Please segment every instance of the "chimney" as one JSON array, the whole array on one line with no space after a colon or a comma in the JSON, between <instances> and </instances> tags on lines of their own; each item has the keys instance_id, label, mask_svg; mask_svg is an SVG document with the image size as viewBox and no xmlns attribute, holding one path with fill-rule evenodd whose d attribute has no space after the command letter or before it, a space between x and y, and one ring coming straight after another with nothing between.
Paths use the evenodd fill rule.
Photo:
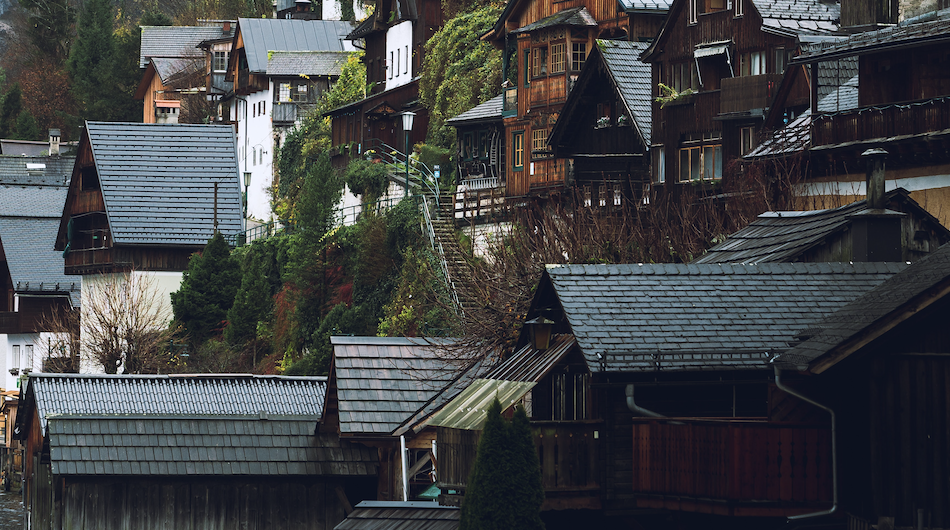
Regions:
<instances>
[{"instance_id":1,"label":"chimney","mask_svg":"<svg viewBox=\"0 0 950 530\"><path fill-rule=\"evenodd\" d=\"M866 183L866 208L851 217L852 262L897 262L903 260L902 229L902 219L906 214L885 209L885 160L888 151L878 148L865 151L862 155L867 160Z\"/></svg>"},{"instance_id":2,"label":"chimney","mask_svg":"<svg viewBox=\"0 0 950 530\"><path fill-rule=\"evenodd\" d=\"M59 129L49 129L49 156L60 156L60 139L61 135Z\"/></svg>"},{"instance_id":3,"label":"chimney","mask_svg":"<svg viewBox=\"0 0 950 530\"><path fill-rule=\"evenodd\" d=\"M231 30L231 21L229 20L225 20L224 22L223 20L222 30L224 34L229 34Z\"/></svg>"}]
</instances>

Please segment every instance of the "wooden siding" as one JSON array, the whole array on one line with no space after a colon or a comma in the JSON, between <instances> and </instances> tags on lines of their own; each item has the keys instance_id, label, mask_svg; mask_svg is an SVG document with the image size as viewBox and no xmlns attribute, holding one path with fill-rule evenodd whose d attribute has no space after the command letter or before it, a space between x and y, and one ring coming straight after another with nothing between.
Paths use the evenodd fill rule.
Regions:
<instances>
[{"instance_id":1,"label":"wooden siding","mask_svg":"<svg viewBox=\"0 0 950 530\"><path fill-rule=\"evenodd\" d=\"M950 97L931 100L924 100L888 105L879 105L872 108L864 108L819 115L812 121L812 141L814 146L830 145L874 139L888 139L896 136L913 135L950 129Z\"/></svg>"},{"instance_id":2,"label":"wooden siding","mask_svg":"<svg viewBox=\"0 0 950 530\"><path fill-rule=\"evenodd\" d=\"M84 274L116 271L127 271L133 268L142 271L183 271L187 269L191 254L201 249L199 248L147 248L118 246L117 247L70 251L65 258L65 274Z\"/></svg>"},{"instance_id":3,"label":"wooden siding","mask_svg":"<svg viewBox=\"0 0 950 530\"><path fill-rule=\"evenodd\" d=\"M586 7L598 24L598 29L602 32L608 31L614 28L623 28L625 34L629 25L627 15L621 11L619 3L612 0L573 0L558 2L554 2L547 0L532 0L518 14L507 21L509 31L524 27L534 22L559 12L576 7Z\"/></svg>"},{"instance_id":4,"label":"wooden siding","mask_svg":"<svg viewBox=\"0 0 950 530\"><path fill-rule=\"evenodd\" d=\"M724 501L729 508L723 514L740 514L736 510L738 502L759 502L758 513L764 515L765 503L772 503L776 510L774 515L784 515L786 510L832 503L830 427L811 424L776 424L757 421L698 419L650 419L634 419L633 432L633 491L644 494ZM664 503L647 501L639 504L649 507Z\"/></svg>"},{"instance_id":5,"label":"wooden siding","mask_svg":"<svg viewBox=\"0 0 950 530\"><path fill-rule=\"evenodd\" d=\"M721 113L744 112L753 109L762 109L771 105L775 92L782 80L782 74L773 73L753 76L743 76L731 78L722 78L721 91L720 109Z\"/></svg>"}]
</instances>

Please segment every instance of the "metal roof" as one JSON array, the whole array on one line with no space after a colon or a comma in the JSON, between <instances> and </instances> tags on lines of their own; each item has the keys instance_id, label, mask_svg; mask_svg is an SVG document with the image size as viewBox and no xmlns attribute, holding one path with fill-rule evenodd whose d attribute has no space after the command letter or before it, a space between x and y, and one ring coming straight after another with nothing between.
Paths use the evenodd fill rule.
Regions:
<instances>
[{"instance_id":1,"label":"metal roof","mask_svg":"<svg viewBox=\"0 0 950 530\"><path fill-rule=\"evenodd\" d=\"M914 263L887 281L818 322L810 330L811 336L782 355L778 360L781 364L795 368L803 369L805 365L830 352L862 332L869 338L885 328L883 324L890 318L904 319L915 312L901 313L897 311L913 301L918 309L925 303L933 300L936 293L941 292L935 287L950 280L950 244L946 244L931 254Z\"/></svg>"},{"instance_id":2,"label":"metal roof","mask_svg":"<svg viewBox=\"0 0 950 530\"><path fill-rule=\"evenodd\" d=\"M576 341L572 334L558 334L553 337L548 348L540 351L529 344L516 351L504 361L486 373L482 378L512 381L533 382L539 382L570 350L576 346Z\"/></svg>"},{"instance_id":3,"label":"metal roof","mask_svg":"<svg viewBox=\"0 0 950 530\"><path fill-rule=\"evenodd\" d=\"M268 53L276 51L327 51L331 52L356 51L352 44L344 41L344 37L353 29L352 23L346 21L240 18L238 22L238 30L243 40L249 72L262 74L266 73L268 65Z\"/></svg>"},{"instance_id":4,"label":"metal roof","mask_svg":"<svg viewBox=\"0 0 950 530\"><path fill-rule=\"evenodd\" d=\"M344 435L367 436L388 436L447 386L456 379L460 368L451 363L453 341L421 338L355 337L331 337L333 348L333 375L337 390L340 432Z\"/></svg>"},{"instance_id":5,"label":"metal roof","mask_svg":"<svg viewBox=\"0 0 950 530\"><path fill-rule=\"evenodd\" d=\"M91 146L113 239L116 244L172 245L204 246L212 236L216 219L219 231L226 234L240 232L242 212L234 129L229 125L158 124L87 122L84 137ZM63 234L66 219L62 220L60 230Z\"/></svg>"},{"instance_id":6,"label":"metal roof","mask_svg":"<svg viewBox=\"0 0 950 530\"><path fill-rule=\"evenodd\" d=\"M326 377L292 377L221 374L193 376L185 375L115 375L31 374L29 379L28 398L32 396L44 431L48 417L60 415L95 417L130 416L169 418L232 416L246 416L274 418L291 417L318 420L322 413L326 388Z\"/></svg>"},{"instance_id":7,"label":"metal roof","mask_svg":"<svg viewBox=\"0 0 950 530\"><path fill-rule=\"evenodd\" d=\"M270 54L265 72L269 76L339 76L351 52L280 51L276 51Z\"/></svg>"},{"instance_id":8,"label":"metal roof","mask_svg":"<svg viewBox=\"0 0 950 530\"><path fill-rule=\"evenodd\" d=\"M204 58L205 52L197 47L204 41L233 37L233 29L225 33L221 25L212 26L142 26L141 31L141 38L139 62L139 68L146 68L149 59L154 57L173 58Z\"/></svg>"},{"instance_id":9,"label":"metal roof","mask_svg":"<svg viewBox=\"0 0 950 530\"><path fill-rule=\"evenodd\" d=\"M487 411L496 398L504 411L517 402L535 386L537 382L510 381L491 379L476 379L473 383L446 405L429 420L428 425L468 430L481 430L487 416Z\"/></svg>"},{"instance_id":10,"label":"metal roof","mask_svg":"<svg viewBox=\"0 0 950 530\"><path fill-rule=\"evenodd\" d=\"M560 11L517 29L511 32L513 34L525 33L548 27L561 26L595 27L598 25L596 20L590 12L584 7L575 7Z\"/></svg>"},{"instance_id":11,"label":"metal roof","mask_svg":"<svg viewBox=\"0 0 950 530\"><path fill-rule=\"evenodd\" d=\"M547 269L538 292L552 290L592 372L630 372L765 369L772 353L785 351L794 331L806 328L867 292L906 267L904 263L769 263L749 265L711 264L645 264L553 266Z\"/></svg>"},{"instance_id":12,"label":"metal roof","mask_svg":"<svg viewBox=\"0 0 950 530\"><path fill-rule=\"evenodd\" d=\"M622 10L627 13L665 13L669 10L672 0L619 0L618 2Z\"/></svg>"},{"instance_id":13,"label":"metal roof","mask_svg":"<svg viewBox=\"0 0 950 530\"><path fill-rule=\"evenodd\" d=\"M358 476L375 475L378 459L375 449L343 441L334 435L314 434L316 422L312 420L209 418L164 419L115 417L111 418L83 418L68 416L49 417L50 461L53 475L114 476L204 476L225 477L248 476ZM187 394L176 399L188 399Z\"/></svg>"},{"instance_id":14,"label":"metal roof","mask_svg":"<svg viewBox=\"0 0 950 530\"><path fill-rule=\"evenodd\" d=\"M69 295L71 307L79 307L81 300L80 293L81 279L75 276L69 276L64 273L64 260L62 253L53 249L59 224L59 218L41 217L14 217L0 216L0 247L5 258L14 292L18 294L48 294ZM5 207L5 199L14 198L15 194L0 194L0 209ZM60 200L60 212L63 206Z\"/></svg>"},{"instance_id":15,"label":"metal roof","mask_svg":"<svg viewBox=\"0 0 950 530\"><path fill-rule=\"evenodd\" d=\"M504 94L494 97L446 121L445 124L457 127L486 122L502 122L502 111Z\"/></svg>"},{"instance_id":16,"label":"metal roof","mask_svg":"<svg viewBox=\"0 0 950 530\"><path fill-rule=\"evenodd\" d=\"M410 528L414 530L455 530L459 528L460 511L458 507L442 506L435 502L412 501L408 502L386 501L361 501L344 520L334 527L334 530L404 530Z\"/></svg>"}]
</instances>

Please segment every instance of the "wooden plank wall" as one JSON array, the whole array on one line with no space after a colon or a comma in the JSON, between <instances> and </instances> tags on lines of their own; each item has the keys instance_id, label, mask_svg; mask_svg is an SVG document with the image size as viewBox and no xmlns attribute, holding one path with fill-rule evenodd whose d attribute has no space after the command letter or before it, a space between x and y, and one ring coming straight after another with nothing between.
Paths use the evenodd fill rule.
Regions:
<instances>
[{"instance_id":1,"label":"wooden plank wall","mask_svg":"<svg viewBox=\"0 0 950 530\"><path fill-rule=\"evenodd\" d=\"M212 481L197 478L190 481L165 482L141 479L86 482L80 481L67 481L63 494L61 518L43 526L35 518L33 527L38 529L123 530L154 528L173 528L180 530L228 529L228 528L279 530L303 529L329 530L344 519L344 511L333 481L301 483L280 482Z\"/></svg>"}]
</instances>

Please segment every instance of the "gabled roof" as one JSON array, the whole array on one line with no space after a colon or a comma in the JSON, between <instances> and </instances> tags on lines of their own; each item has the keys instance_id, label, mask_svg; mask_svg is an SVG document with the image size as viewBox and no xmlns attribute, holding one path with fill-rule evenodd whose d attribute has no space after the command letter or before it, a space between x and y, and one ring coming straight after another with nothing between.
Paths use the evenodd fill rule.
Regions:
<instances>
[{"instance_id":1,"label":"gabled roof","mask_svg":"<svg viewBox=\"0 0 950 530\"><path fill-rule=\"evenodd\" d=\"M692 263L761 263L794 261L809 250L822 244L833 234L842 232L850 226L852 216L866 209L867 200L861 200L833 209L806 211L776 212L765 212L746 227L728 236L727 240L711 248ZM913 212L915 216L929 219L934 230L940 231L945 241L950 239L950 232L911 198L906 190L899 188L886 193L885 200L889 203L899 203L898 211Z\"/></svg>"},{"instance_id":2,"label":"gabled roof","mask_svg":"<svg viewBox=\"0 0 950 530\"><path fill-rule=\"evenodd\" d=\"M377 15L376 11L371 14L345 37L346 40L356 40L365 37L374 31L376 23Z\"/></svg>"},{"instance_id":3,"label":"gabled roof","mask_svg":"<svg viewBox=\"0 0 950 530\"><path fill-rule=\"evenodd\" d=\"M59 222L59 218L43 217L14 217L0 216L0 243L9 271L14 292L18 294L48 294L69 295L71 307L80 307L80 281L77 277L64 274L64 259L61 252L54 251L54 245ZM4 204L4 200L15 196L11 194L0 194L0 205ZM65 198L65 193L60 193L60 197Z\"/></svg>"},{"instance_id":4,"label":"gabled roof","mask_svg":"<svg viewBox=\"0 0 950 530\"><path fill-rule=\"evenodd\" d=\"M335 382L338 402L340 434L344 436L388 436L457 377L457 369L445 359L452 341L420 338L355 337L330 337L334 348L331 380Z\"/></svg>"},{"instance_id":5,"label":"gabled roof","mask_svg":"<svg viewBox=\"0 0 950 530\"><path fill-rule=\"evenodd\" d=\"M288 51L275 51L269 55L266 70L267 76L339 76L343 66L346 62L351 52Z\"/></svg>"},{"instance_id":6,"label":"gabled roof","mask_svg":"<svg viewBox=\"0 0 950 530\"><path fill-rule=\"evenodd\" d=\"M559 26L594 27L598 25L592 14L584 7L575 7L560 11L517 29L511 32L513 34L525 33L545 28Z\"/></svg>"},{"instance_id":7,"label":"gabled roof","mask_svg":"<svg viewBox=\"0 0 950 530\"><path fill-rule=\"evenodd\" d=\"M79 150L91 149L114 243L128 245L204 246L213 235L215 218L220 232L227 234L240 232L242 212L234 132L230 125L158 124L87 122ZM65 248L67 219L64 212L57 239L57 250ZM70 198L77 192L78 178L71 187Z\"/></svg>"},{"instance_id":8,"label":"gabled roof","mask_svg":"<svg viewBox=\"0 0 950 530\"><path fill-rule=\"evenodd\" d=\"M820 60L828 60L844 57L924 46L950 43L950 10L946 10L904 21L897 25L874 31L856 33L843 40L835 41L802 54L792 60L791 64L811 63Z\"/></svg>"},{"instance_id":9,"label":"gabled roof","mask_svg":"<svg viewBox=\"0 0 950 530\"><path fill-rule=\"evenodd\" d=\"M160 78L163 85L169 85L177 79L198 73L203 73L206 65L205 57L196 59L158 58L151 58L150 60Z\"/></svg>"},{"instance_id":10,"label":"gabled roof","mask_svg":"<svg viewBox=\"0 0 950 530\"><path fill-rule=\"evenodd\" d=\"M914 263L887 281L818 322L810 331L812 335L782 355L777 361L786 367L804 369L807 365L810 372L819 373L829 368L861 347L950 293L950 244L941 246L937 251Z\"/></svg>"},{"instance_id":11,"label":"gabled roof","mask_svg":"<svg viewBox=\"0 0 950 530\"><path fill-rule=\"evenodd\" d=\"M407 502L391 501L361 501L344 520L334 527L334 530L392 530L412 528L418 530L455 530L459 528L460 511L458 507L442 506L435 502L423 501L411 501Z\"/></svg>"},{"instance_id":12,"label":"gabled roof","mask_svg":"<svg viewBox=\"0 0 950 530\"><path fill-rule=\"evenodd\" d=\"M67 185L75 162L75 155L63 156L21 156L8 155L0 157L0 184L7 185L28 185L63 186ZM5 209L11 205L5 202L0 202L0 207ZM42 142L46 151L49 147L48 142Z\"/></svg>"},{"instance_id":13,"label":"gabled roof","mask_svg":"<svg viewBox=\"0 0 950 530\"><path fill-rule=\"evenodd\" d=\"M233 35L233 29L226 33L221 25L212 26L142 26L139 62L139 68L146 68L149 58L204 58L204 52L197 46L204 41L229 38Z\"/></svg>"},{"instance_id":14,"label":"gabled roof","mask_svg":"<svg viewBox=\"0 0 950 530\"><path fill-rule=\"evenodd\" d=\"M544 313L574 335L592 372L632 372L767 369L771 355L788 349L787 342L795 330L804 329L867 292L907 266L902 263L784 263L780 264L729 265L634 264L618 265L571 265L547 268L543 276L529 318L539 315L539 300L556 299L562 314Z\"/></svg>"},{"instance_id":15,"label":"gabled roof","mask_svg":"<svg viewBox=\"0 0 950 530\"><path fill-rule=\"evenodd\" d=\"M504 94L501 94L462 113L444 122L448 125L456 127L489 122L502 122L502 113Z\"/></svg>"},{"instance_id":16,"label":"gabled roof","mask_svg":"<svg viewBox=\"0 0 950 530\"><path fill-rule=\"evenodd\" d=\"M342 21L287 19L272 19L240 18L238 22L238 31L243 41L249 72L259 74L266 73L268 65L268 53L276 51L317 51L332 52L355 51L351 43L344 43L345 36L353 30L352 22Z\"/></svg>"},{"instance_id":17,"label":"gabled roof","mask_svg":"<svg viewBox=\"0 0 950 530\"><path fill-rule=\"evenodd\" d=\"M145 417L185 419L199 417L242 418L304 419L315 422L321 417L326 390L326 377L294 377L221 374L199 375L98 375L76 374L31 374L25 400L35 408L44 433L49 418L60 416L83 417Z\"/></svg>"}]
</instances>

